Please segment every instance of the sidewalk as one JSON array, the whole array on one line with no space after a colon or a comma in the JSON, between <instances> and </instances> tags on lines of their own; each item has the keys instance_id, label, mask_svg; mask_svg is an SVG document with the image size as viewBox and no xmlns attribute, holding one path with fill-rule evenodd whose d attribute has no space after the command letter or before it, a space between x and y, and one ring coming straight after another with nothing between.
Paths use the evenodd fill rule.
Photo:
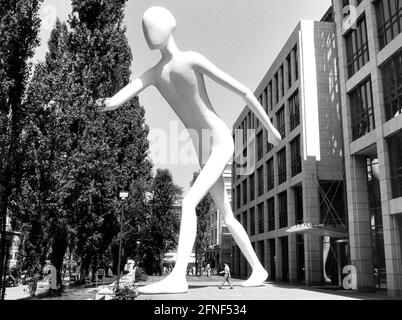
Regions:
<instances>
[{"instance_id":1,"label":"sidewalk","mask_svg":"<svg viewBox=\"0 0 402 320\"><path fill-rule=\"evenodd\" d=\"M240 284L245 280L232 279L233 291L227 285L220 290L218 288L224 278L215 276L210 278L188 277L189 289L186 294L180 294L142 295L138 296L137 300L162 300L166 301L173 300L229 300L323 300L402 300L402 298L395 298L387 297L385 293L377 294L360 294L354 291L338 290L333 290L309 287L298 285L292 285L285 283L275 283L267 282L263 287L243 288ZM104 287L100 285L96 287L81 286L77 287L68 287L61 296L46 297L46 296L32 298L32 300L94 300L97 292ZM12 288L7 288L6 294L6 300L11 300L26 299L29 295L23 291L23 286ZM148 281L138 283L138 286L143 286L160 280L164 277L149 277Z\"/></svg>"},{"instance_id":2,"label":"sidewalk","mask_svg":"<svg viewBox=\"0 0 402 320\"><path fill-rule=\"evenodd\" d=\"M359 294L355 291L337 290L326 290L309 287L278 283L267 283L262 287L245 288L241 287L242 280L232 279L233 291L227 286L221 290L217 289L221 282L221 278L220 281L213 281L203 282L189 281L189 289L186 294L164 295L140 295L136 300L384 300L391 299L402 300L402 298L390 298L382 294ZM139 286L144 285L142 282Z\"/></svg>"}]
</instances>

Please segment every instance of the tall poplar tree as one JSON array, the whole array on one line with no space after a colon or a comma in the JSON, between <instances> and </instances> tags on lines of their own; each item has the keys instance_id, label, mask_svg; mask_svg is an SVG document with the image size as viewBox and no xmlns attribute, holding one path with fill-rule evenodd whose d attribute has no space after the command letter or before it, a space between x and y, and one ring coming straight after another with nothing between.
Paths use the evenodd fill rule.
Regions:
<instances>
[{"instance_id":1,"label":"tall poplar tree","mask_svg":"<svg viewBox=\"0 0 402 320\"><path fill-rule=\"evenodd\" d=\"M3 284L6 270L5 260L6 236L6 216L8 212L12 194L19 188L22 155L20 143L23 125L26 117L26 111L23 106L23 98L29 74L29 59L33 56L35 48L38 44L38 34L40 23L38 12L42 0L0 0L0 280L1 296L3 300L5 291Z\"/></svg>"},{"instance_id":2,"label":"tall poplar tree","mask_svg":"<svg viewBox=\"0 0 402 320\"><path fill-rule=\"evenodd\" d=\"M57 21L49 42L49 52L44 63L37 65L28 96L29 107L33 115L27 135L27 147L30 151L31 171L25 179L25 190L42 206L48 208L46 223L38 222L42 227L46 226L49 234L43 235L42 242L50 241L48 255L57 269L61 269L65 253L68 245L82 264L82 269L85 275L91 267L96 270L113 244L119 229L120 204L117 193L122 190L147 189L151 176L152 166L148 158L148 128L144 123L144 109L135 98L115 113L101 114L94 103L97 99L112 96L129 82L132 57L125 34L126 29L123 24L125 0L87 0L83 1L72 1L72 13L66 25ZM39 171L38 163L44 164L41 168L52 183L42 183L42 190L32 174ZM48 125L41 128L37 115L48 111ZM30 221L29 206L25 207L26 214L20 213ZM132 198L128 201L137 201Z\"/></svg>"}]
</instances>

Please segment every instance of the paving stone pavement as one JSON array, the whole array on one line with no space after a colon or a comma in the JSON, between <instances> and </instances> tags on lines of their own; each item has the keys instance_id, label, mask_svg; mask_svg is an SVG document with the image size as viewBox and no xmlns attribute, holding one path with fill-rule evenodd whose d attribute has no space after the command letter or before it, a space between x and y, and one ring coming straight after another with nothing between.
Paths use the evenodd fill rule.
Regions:
<instances>
[{"instance_id":1,"label":"paving stone pavement","mask_svg":"<svg viewBox=\"0 0 402 320\"><path fill-rule=\"evenodd\" d=\"M140 295L136 300L381 300L389 298L387 296L374 294L370 295L360 295L354 292L316 289L299 286L293 286L285 284L271 283L266 283L264 286L251 288L244 288L240 286L242 281L238 280L233 280L234 289L232 290L227 286L221 290L217 289L221 282L189 282L189 291L185 294L163 295Z\"/></svg>"}]
</instances>

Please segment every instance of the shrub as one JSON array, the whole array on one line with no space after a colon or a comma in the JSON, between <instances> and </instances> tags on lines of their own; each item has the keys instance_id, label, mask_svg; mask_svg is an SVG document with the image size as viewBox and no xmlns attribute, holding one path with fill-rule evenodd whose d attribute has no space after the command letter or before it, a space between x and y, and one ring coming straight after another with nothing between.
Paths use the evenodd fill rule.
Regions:
<instances>
[{"instance_id":1,"label":"shrub","mask_svg":"<svg viewBox=\"0 0 402 320\"><path fill-rule=\"evenodd\" d=\"M133 286L125 286L119 290L115 290L115 295L113 299L114 300L134 300L136 299L138 295L135 287Z\"/></svg>"}]
</instances>

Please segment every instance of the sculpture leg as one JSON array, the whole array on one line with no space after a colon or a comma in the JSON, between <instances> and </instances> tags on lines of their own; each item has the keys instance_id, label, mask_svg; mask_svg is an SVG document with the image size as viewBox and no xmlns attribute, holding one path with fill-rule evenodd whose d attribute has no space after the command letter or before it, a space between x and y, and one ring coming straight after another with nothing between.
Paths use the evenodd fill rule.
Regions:
<instances>
[{"instance_id":1,"label":"sculpture leg","mask_svg":"<svg viewBox=\"0 0 402 320\"><path fill-rule=\"evenodd\" d=\"M326 270L326 265L328 258L331 245L330 238L331 237L325 236L323 239L323 266L324 278L325 282L330 283L331 283L331 280L328 276Z\"/></svg>"},{"instance_id":2,"label":"sculpture leg","mask_svg":"<svg viewBox=\"0 0 402 320\"><path fill-rule=\"evenodd\" d=\"M139 289L139 293L148 294L154 294L163 293L167 294L188 292L188 285L186 279L186 271L189 259L195 242L197 225L195 208L222 175L226 165L230 160L234 152L233 142L231 139L223 144L216 145L212 150L210 157L190 190L182 202L182 214L178 248L177 259L175 266L171 274L163 280L157 283L146 286Z\"/></svg>"},{"instance_id":3,"label":"sculpture leg","mask_svg":"<svg viewBox=\"0 0 402 320\"><path fill-rule=\"evenodd\" d=\"M268 273L261 264L250 242L248 235L241 224L236 220L232 211L229 199L226 192L223 178L220 178L216 183L211 190L211 194L216 205L220 212L222 213L225 224L230 231L236 243L252 268L252 273L249 279L242 284L243 287L250 287L261 286L268 277Z\"/></svg>"}]
</instances>

